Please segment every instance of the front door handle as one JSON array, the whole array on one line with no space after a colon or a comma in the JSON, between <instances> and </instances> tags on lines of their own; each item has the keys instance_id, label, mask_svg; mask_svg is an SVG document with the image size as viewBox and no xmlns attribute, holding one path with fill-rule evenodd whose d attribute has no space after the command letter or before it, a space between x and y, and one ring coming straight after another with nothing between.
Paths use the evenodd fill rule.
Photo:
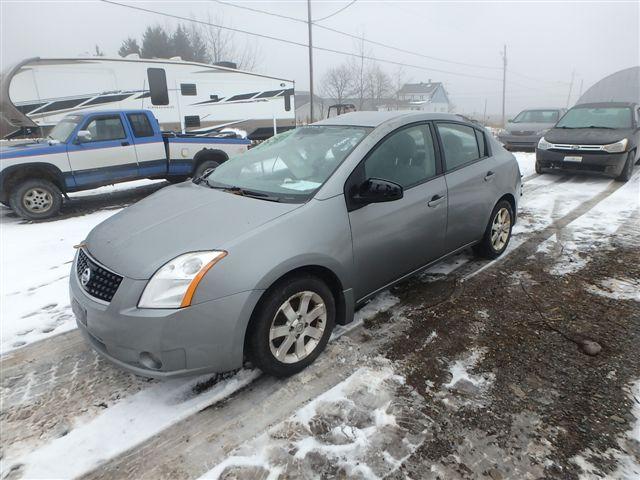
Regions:
<instances>
[{"instance_id":1,"label":"front door handle","mask_svg":"<svg viewBox=\"0 0 640 480\"><path fill-rule=\"evenodd\" d=\"M427 202L428 207L434 208L445 200L446 196L437 194L439 195L434 195L428 203Z\"/></svg>"},{"instance_id":2,"label":"front door handle","mask_svg":"<svg viewBox=\"0 0 640 480\"><path fill-rule=\"evenodd\" d=\"M485 181L489 181L492 180L495 174L493 171L488 171L484 178Z\"/></svg>"},{"instance_id":3,"label":"front door handle","mask_svg":"<svg viewBox=\"0 0 640 480\"><path fill-rule=\"evenodd\" d=\"M131 144L127 141L122 141L121 144L121 146L128 146Z\"/></svg>"}]
</instances>

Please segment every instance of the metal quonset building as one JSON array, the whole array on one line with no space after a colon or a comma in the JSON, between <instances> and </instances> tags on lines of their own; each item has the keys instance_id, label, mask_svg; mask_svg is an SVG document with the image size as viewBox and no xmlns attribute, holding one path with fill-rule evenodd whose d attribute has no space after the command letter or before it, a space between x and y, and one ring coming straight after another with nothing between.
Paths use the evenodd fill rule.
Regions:
<instances>
[{"instance_id":1,"label":"metal quonset building","mask_svg":"<svg viewBox=\"0 0 640 480\"><path fill-rule=\"evenodd\" d=\"M598 102L608 102L612 101L621 102L633 102L640 103L640 66L635 66L614 73L600 80L587 90L578 100L575 104L580 104Z\"/></svg>"}]
</instances>

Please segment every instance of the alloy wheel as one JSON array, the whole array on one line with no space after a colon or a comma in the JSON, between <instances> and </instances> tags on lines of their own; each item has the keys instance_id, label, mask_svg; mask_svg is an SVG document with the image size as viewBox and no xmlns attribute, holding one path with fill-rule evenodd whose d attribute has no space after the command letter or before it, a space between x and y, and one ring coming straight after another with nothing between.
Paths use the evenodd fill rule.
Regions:
<instances>
[{"instance_id":1,"label":"alloy wheel","mask_svg":"<svg viewBox=\"0 0 640 480\"><path fill-rule=\"evenodd\" d=\"M503 207L496 214L492 223L491 232L491 244L495 251L499 252L504 248L509 239L511 224L511 217L509 211Z\"/></svg>"},{"instance_id":2,"label":"alloy wheel","mask_svg":"<svg viewBox=\"0 0 640 480\"><path fill-rule=\"evenodd\" d=\"M53 198L51 192L41 188L30 188L23 196L22 203L27 210L34 213L42 213L48 211L53 205Z\"/></svg>"},{"instance_id":3,"label":"alloy wheel","mask_svg":"<svg viewBox=\"0 0 640 480\"><path fill-rule=\"evenodd\" d=\"M301 361L312 353L318 345L323 336L327 323L327 310L323 300L317 293L310 291L304 291L295 294L288 298L278 309L272 321L269 333L269 345L272 355L279 361L283 363L295 363Z\"/></svg>"}]
</instances>

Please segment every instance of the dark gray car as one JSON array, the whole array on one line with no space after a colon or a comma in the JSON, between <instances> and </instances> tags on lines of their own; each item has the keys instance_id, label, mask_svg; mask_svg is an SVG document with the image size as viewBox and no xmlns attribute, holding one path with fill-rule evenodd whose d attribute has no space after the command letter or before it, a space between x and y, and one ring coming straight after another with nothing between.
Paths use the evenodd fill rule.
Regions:
<instances>
[{"instance_id":1,"label":"dark gray car","mask_svg":"<svg viewBox=\"0 0 640 480\"><path fill-rule=\"evenodd\" d=\"M498 137L507 150L528 149L534 149L540 139L564 114L567 110L558 108L554 109L531 109L522 111L514 118L508 121L504 129L498 133Z\"/></svg>"},{"instance_id":2,"label":"dark gray car","mask_svg":"<svg viewBox=\"0 0 640 480\"><path fill-rule=\"evenodd\" d=\"M96 350L121 367L145 376L163 377L239 368L246 357L263 370L275 375L291 375L311 363L325 347L334 325L352 322L354 310L380 291L446 257L471 246L484 257L495 258L506 249L516 217L521 177L516 159L481 128L454 115L392 112L355 112L302 127L281 141L246 153L222 164L205 178L168 187L109 218L92 231L77 253L70 281L72 304L81 331Z\"/></svg>"}]
</instances>

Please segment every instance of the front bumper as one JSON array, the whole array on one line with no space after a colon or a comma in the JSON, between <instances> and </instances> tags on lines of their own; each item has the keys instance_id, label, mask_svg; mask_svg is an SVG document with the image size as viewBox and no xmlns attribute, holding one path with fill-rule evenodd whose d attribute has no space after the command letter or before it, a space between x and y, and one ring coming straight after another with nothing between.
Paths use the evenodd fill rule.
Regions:
<instances>
[{"instance_id":1,"label":"front bumper","mask_svg":"<svg viewBox=\"0 0 640 480\"><path fill-rule=\"evenodd\" d=\"M586 153L579 151L566 151L544 150L536 149L536 161L541 168L546 168L599 173L616 177L622 173L628 156L628 152L619 153L613 154L604 152L592 153ZM581 161L567 161L565 157L581 157Z\"/></svg>"},{"instance_id":2,"label":"front bumper","mask_svg":"<svg viewBox=\"0 0 640 480\"><path fill-rule=\"evenodd\" d=\"M167 378L212 372L222 372L240 368L243 362L244 336L251 314L263 291L257 290L243 292L179 309L140 309L136 306L147 281L133 280L125 277L110 303L99 302L88 295L80 285L76 274L75 261L70 278L70 292L72 307L80 330L93 348L103 357L122 368L141 376L156 378Z\"/></svg>"},{"instance_id":3,"label":"front bumper","mask_svg":"<svg viewBox=\"0 0 640 480\"><path fill-rule=\"evenodd\" d=\"M499 141L504 144L507 149L512 149L523 148L532 149L536 147L542 135L515 135L507 133L503 134L499 134L498 137Z\"/></svg>"}]
</instances>

